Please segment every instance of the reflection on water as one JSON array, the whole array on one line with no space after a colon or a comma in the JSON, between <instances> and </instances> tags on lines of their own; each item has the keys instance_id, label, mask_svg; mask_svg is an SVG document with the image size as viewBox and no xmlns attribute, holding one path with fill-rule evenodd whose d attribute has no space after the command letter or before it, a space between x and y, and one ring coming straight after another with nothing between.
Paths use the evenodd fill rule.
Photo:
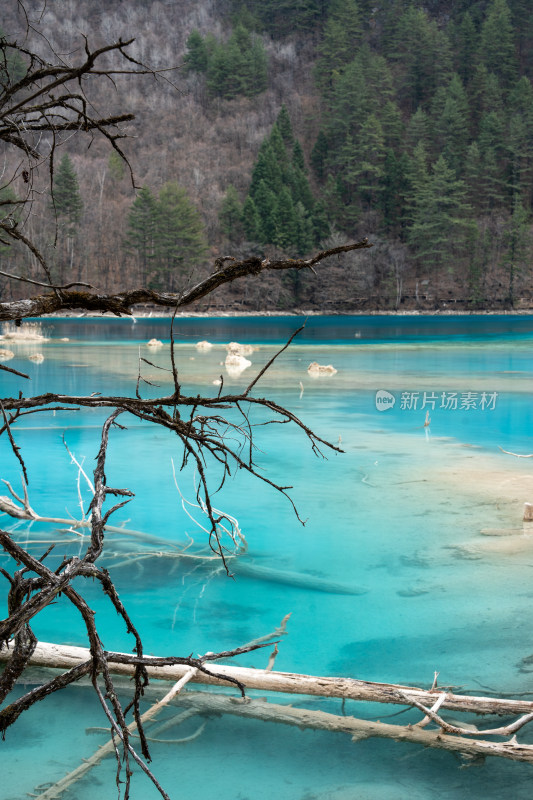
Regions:
<instances>
[{"instance_id":1,"label":"reflection on water","mask_svg":"<svg viewBox=\"0 0 533 800\"><path fill-rule=\"evenodd\" d=\"M188 563L178 557L176 544L195 539L191 552L206 551L203 534L184 513L172 476L171 457L180 462L174 438L131 419L128 431L114 431L107 474L111 484L131 488L137 497L113 523L125 530L109 533L105 560L150 652L157 654L229 649L275 629L287 612L293 613L276 664L277 669L428 685L438 669L441 683L476 693L530 691L529 675L520 666L532 652L530 618L533 535L522 524L522 504L531 498L533 463L503 454L499 449L533 453L531 396L531 318L451 318L342 318L311 320L301 341L283 354L255 391L290 407L314 430L346 450L325 460L312 458L304 436L286 426L257 427L258 458L269 479L289 479L306 527L300 526L286 500L245 475L236 475L216 498L217 506L236 514L250 547L234 566L235 580L229 580L216 562ZM186 794L225 800L278 796L292 800L382 800L407 797L500 798L513 782L513 798L529 797L526 767L494 760L481 769L462 770L452 755L374 740L352 744L349 738L224 717L210 720L201 735L184 746L154 745L154 769L173 798ZM52 389L78 393L133 393L141 356L157 365L168 365L169 344L161 321L136 323L54 322L50 341L39 346L46 360L41 364L23 363L31 374L33 394ZM77 687L32 709L6 739L12 769L0 792L1 800L23 797L39 784L60 778L103 743L102 736L71 728L72 713L88 727L105 724L89 690ZM186 393L219 392L212 382L222 374L226 387L244 386L269 359L295 319L180 320L184 332L177 345L180 376ZM85 411L23 419L16 435L31 473L31 503L41 515L78 514L77 477L61 439L63 431L70 449L92 470L103 412ZM61 601L44 613L36 628L40 639L83 644L83 629L75 615ZM94 586L87 589L107 648L131 650L130 642ZM260 344L246 373L234 379L224 371L225 345L230 340ZM114 766L109 760L73 789L67 798L94 799L97 781L111 788ZM15 534L40 553L57 532L50 524L21 524ZM169 375L142 361L143 376L161 387L144 387L151 394L169 391ZM1 475L19 487L18 465L3 442ZM334 365L338 374L312 379L306 372L310 361ZM345 712L386 719L387 710L350 705ZM141 775L132 795L149 799L156 796ZM194 475L179 474L180 491L192 499ZM65 532L56 559L81 545ZM267 656L261 652L241 658L243 665L264 666ZM395 398L386 412L376 406L378 389ZM2 376L2 394L18 391L18 379ZM304 704L340 713L339 704L315 700ZM213 350L200 353L194 346L199 339L213 340ZM145 345L151 337L167 341L156 353ZM42 735L53 710L56 733ZM20 776L16 770L26 755L33 765ZM496 395L492 409L482 405L482 393ZM193 721L173 738L190 735L198 728ZM16 343L13 367L27 355ZM37 470L44 451L48 469ZM451 393L458 395L455 407L447 402ZM251 422L265 421L255 411Z\"/></svg>"}]
</instances>

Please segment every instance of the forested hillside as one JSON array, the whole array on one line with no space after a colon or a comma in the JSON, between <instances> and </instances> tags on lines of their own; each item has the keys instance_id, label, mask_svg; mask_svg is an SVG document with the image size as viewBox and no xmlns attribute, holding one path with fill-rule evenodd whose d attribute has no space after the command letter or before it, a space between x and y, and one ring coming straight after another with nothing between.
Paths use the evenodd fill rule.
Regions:
<instances>
[{"instance_id":1,"label":"forested hillside","mask_svg":"<svg viewBox=\"0 0 533 800\"><path fill-rule=\"evenodd\" d=\"M28 37L74 60L85 33L93 44L135 36L134 56L156 68L179 66L178 71L162 73L157 80L120 77L105 93L95 88L94 103L114 114L117 108L135 113L123 146L134 169L137 187L133 188L127 166L116 152L99 143L88 149L68 139L57 153L52 187L49 174L41 175L31 216L20 221L53 266L54 278L88 280L106 291L143 284L176 290L209 269L213 259L221 255L302 256L326 244L342 243L366 236L376 245L370 251L337 259L317 277L300 273L226 289L217 299L218 308L280 310L295 308L344 311L362 308L523 308L533 305L532 278L533 116L533 17L528 0L499 0L413 3L397 0L379 4L358 0L129 0L110 4L100 0L26 1L30 19L40 19L41 38L29 31L17 0L5 0L0 25L8 42ZM39 269L33 255L0 245L0 258L10 271L36 277ZM2 190L2 214L18 214L11 202L25 194L22 174ZM25 68L23 55L0 68L0 80L14 82ZM5 298L20 291L14 282L1 278Z\"/></svg>"}]
</instances>

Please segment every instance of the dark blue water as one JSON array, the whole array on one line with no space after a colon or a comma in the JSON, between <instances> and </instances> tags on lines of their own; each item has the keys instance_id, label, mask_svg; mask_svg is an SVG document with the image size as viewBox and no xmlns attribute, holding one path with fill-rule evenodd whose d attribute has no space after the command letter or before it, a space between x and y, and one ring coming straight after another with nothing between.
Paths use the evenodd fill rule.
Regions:
<instances>
[{"instance_id":1,"label":"dark blue water","mask_svg":"<svg viewBox=\"0 0 533 800\"><path fill-rule=\"evenodd\" d=\"M292 333L305 323L305 328L298 336L298 343L311 343L350 344L356 339L365 342L406 342L442 340L458 341L533 335L533 316L495 315L411 316L380 315L364 316L347 316L327 315L303 317L292 316L258 317L178 317L175 322L175 332L178 339L193 342L203 338L214 342L225 343L238 337L245 330L248 341L276 344L286 341ZM169 340L169 323L167 318L136 318L135 322L125 319L83 317L75 319L56 319L42 323L54 337L72 337L78 339L97 341L142 341L154 338Z\"/></svg>"}]
</instances>

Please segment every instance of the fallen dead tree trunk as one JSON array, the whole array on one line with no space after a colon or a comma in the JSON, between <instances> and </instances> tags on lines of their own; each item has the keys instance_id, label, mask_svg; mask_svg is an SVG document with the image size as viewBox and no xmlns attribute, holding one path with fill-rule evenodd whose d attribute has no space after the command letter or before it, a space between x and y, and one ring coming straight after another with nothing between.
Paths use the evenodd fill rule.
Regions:
<instances>
[{"instance_id":1,"label":"fallen dead tree trunk","mask_svg":"<svg viewBox=\"0 0 533 800\"><path fill-rule=\"evenodd\" d=\"M401 685L374 682L342 677L326 677L217 664L213 666L218 674L236 679L248 689L258 689L263 691L326 697L401 705L414 705L433 706L436 700L444 695L443 690L437 688L429 690ZM507 715L533 714L533 702L527 701L463 695L447 692L439 707L459 712L464 711L478 714ZM28 665L62 669L70 669L90 659L90 653L87 648L39 642ZM146 669L150 679L177 681L190 669L185 665L151 666L148 661ZM134 670L133 657L127 654L107 653L111 673L131 676ZM227 687L227 683L203 672L197 672L190 682ZM0 661L6 661L12 653L12 645L0 652Z\"/></svg>"},{"instance_id":2,"label":"fallen dead tree trunk","mask_svg":"<svg viewBox=\"0 0 533 800\"><path fill-rule=\"evenodd\" d=\"M227 714L308 729L345 733L351 736L354 742L370 738L384 738L419 744L423 746L457 752L467 759L477 759L491 756L502 757L521 762L533 763L533 745L519 744L514 736L509 742L497 742L487 741L480 738L470 739L460 736L443 733L442 730L428 730L423 723L402 725L384 723L379 721L360 719L350 716L341 716L318 710L301 709L290 706L270 703L263 700L234 698L225 695L202 692L188 692L177 697L177 705L205 714L214 713ZM476 735L482 737L485 732L479 731Z\"/></svg>"}]
</instances>

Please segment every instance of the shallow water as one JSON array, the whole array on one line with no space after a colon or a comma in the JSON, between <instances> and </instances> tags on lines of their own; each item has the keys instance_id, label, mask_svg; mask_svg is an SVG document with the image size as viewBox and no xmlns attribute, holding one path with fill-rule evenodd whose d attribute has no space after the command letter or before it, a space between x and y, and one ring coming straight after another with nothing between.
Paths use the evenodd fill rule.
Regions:
<instances>
[{"instance_id":1,"label":"shallow water","mask_svg":"<svg viewBox=\"0 0 533 800\"><path fill-rule=\"evenodd\" d=\"M522 502L531 499L533 463L504 454L500 449L532 454L532 317L315 317L254 390L290 408L319 435L342 447L344 455L324 450L327 460L313 457L302 431L286 426L257 427L258 461L270 479L294 485L291 495L307 525L301 526L286 499L240 472L216 496L216 506L236 515L249 543L245 570L232 581L219 570L192 570L159 553L192 536L198 548L206 543L201 530L184 514L172 474L171 458L179 466L180 453L172 436L130 419L127 431L113 431L107 473L110 484L134 490L135 501L116 515L114 524L159 537L157 544L132 534L109 534L107 562L125 603L144 638L146 651L161 655L226 650L274 630L286 613L292 614L276 663L276 669L428 686L438 670L440 683L476 693L531 691L531 676L517 665L532 652L530 612L532 595L533 538L523 533ZM172 797L263 799L275 794L289 800L387 800L394 797L499 798L513 786L513 798L529 797L529 767L492 759L481 769L463 769L453 755L375 740L351 744L350 738L225 717L210 720L201 736L183 746L154 745L154 770ZM140 357L168 367L168 321L98 321L81 319L47 322L49 342L8 345L16 352L10 365L32 375L32 392L133 393ZM59 779L104 741L102 735L84 736L85 727L106 725L96 701L87 689L77 687L33 708L7 736L1 799L21 798L40 784ZM177 320L177 357L184 392L217 394L213 382L222 374L226 388L243 387L299 323L293 318L195 319ZM17 425L16 437L30 471L30 500L40 515L78 515L77 475L61 438L91 472L104 412L71 412L28 416ZM84 644L82 625L61 602L41 616L35 631L42 640ZM96 589L87 589L107 649L130 650L132 645ZM64 797L85 800L105 791L111 797L114 765L109 759ZM252 366L237 379L225 375L225 343L231 340L257 344ZM50 525L19 525L15 534L41 553L56 530ZM148 395L170 391L169 374L143 362L143 376L161 387L142 386ZM19 467L4 441L1 452L2 476L20 488ZM345 713L384 719L396 710L348 704ZM338 374L313 379L306 371L310 361L334 365ZM134 799L157 796L142 774L135 778ZM2 396L27 388L18 378L1 375ZM178 473L180 491L193 501L194 474ZM306 701L300 704L340 713L340 702ZM290 585L294 572L317 581L315 589ZM265 666L266 652L240 658L243 665ZM191 719L171 737L189 736L199 723ZM209 353L199 353L193 344L203 338L216 344ZM322 591L327 581L347 587L347 594ZM65 541L58 556L79 546L63 533ZM145 346L153 336L165 342L158 351ZM41 365L26 360L36 350L46 357ZM385 412L377 407L376 392L387 399ZM267 570L283 573L274 583ZM47 469L37 469L45 452ZM83 722L72 728L72 714Z\"/></svg>"}]
</instances>

